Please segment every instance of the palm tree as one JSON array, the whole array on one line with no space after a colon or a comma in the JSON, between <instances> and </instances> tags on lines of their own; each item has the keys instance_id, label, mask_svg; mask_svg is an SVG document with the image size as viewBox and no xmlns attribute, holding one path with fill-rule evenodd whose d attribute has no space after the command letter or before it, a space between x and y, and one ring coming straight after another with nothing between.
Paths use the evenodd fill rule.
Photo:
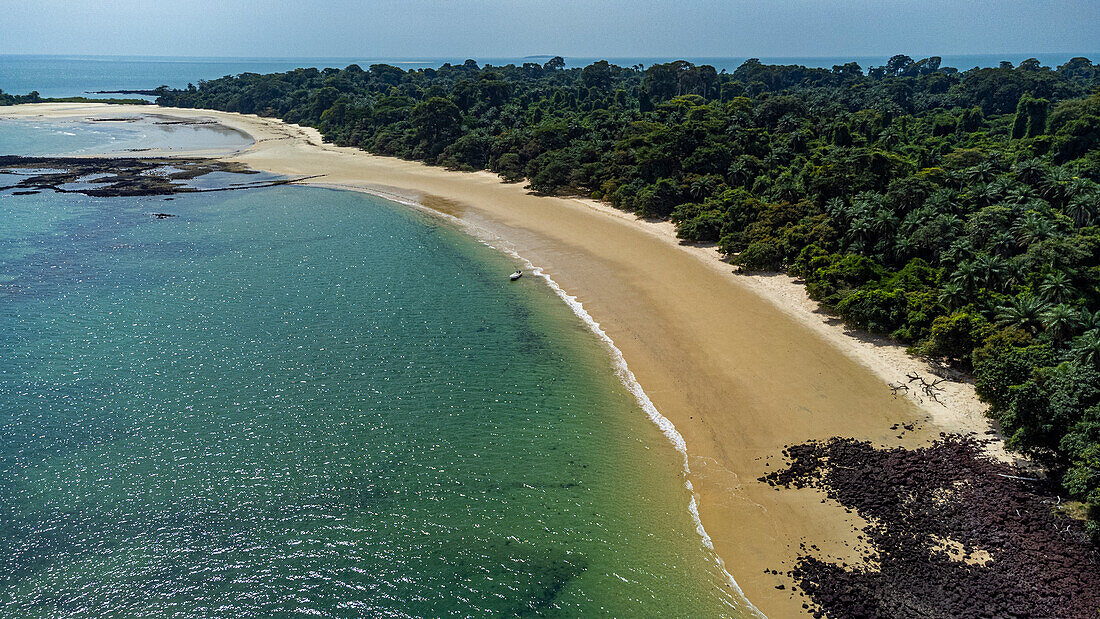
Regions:
<instances>
[{"instance_id":1,"label":"palm tree","mask_svg":"<svg viewBox=\"0 0 1100 619\"><path fill-rule=\"evenodd\" d=\"M839 197L834 197L829 199L825 203L825 210L827 214L835 220L844 221L843 216L846 211L846 205L844 200Z\"/></svg>"},{"instance_id":2,"label":"palm tree","mask_svg":"<svg viewBox=\"0 0 1100 619\"><path fill-rule=\"evenodd\" d=\"M1073 180L1073 174L1069 171L1060 167L1056 167L1050 169L1040 182L1041 193L1045 199L1056 201L1060 201L1064 196L1065 187Z\"/></svg>"},{"instance_id":3,"label":"palm tree","mask_svg":"<svg viewBox=\"0 0 1100 619\"><path fill-rule=\"evenodd\" d=\"M1082 309L1079 321L1083 329L1087 330L1100 329L1100 310L1094 312L1090 312L1086 309Z\"/></svg>"},{"instance_id":4,"label":"palm tree","mask_svg":"<svg viewBox=\"0 0 1100 619\"><path fill-rule=\"evenodd\" d=\"M773 185L773 193L777 199L793 203L804 193L800 186L798 181L788 172L784 172L776 181Z\"/></svg>"},{"instance_id":5,"label":"palm tree","mask_svg":"<svg viewBox=\"0 0 1100 619\"><path fill-rule=\"evenodd\" d=\"M1078 196L1089 194L1095 190L1095 184L1087 179L1074 176L1065 184L1064 193L1067 200Z\"/></svg>"},{"instance_id":6,"label":"palm tree","mask_svg":"<svg viewBox=\"0 0 1100 619\"><path fill-rule=\"evenodd\" d=\"M989 183L996 175L996 170L990 162L984 161L964 171L965 177L970 183Z\"/></svg>"},{"instance_id":7,"label":"palm tree","mask_svg":"<svg viewBox=\"0 0 1100 619\"><path fill-rule=\"evenodd\" d=\"M1009 271L1008 264L1004 259L997 256L992 256L986 253L981 253L975 258L974 265L980 276L982 284L986 287L992 289L1000 288L1008 279Z\"/></svg>"},{"instance_id":8,"label":"palm tree","mask_svg":"<svg viewBox=\"0 0 1100 619\"><path fill-rule=\"evenodd\" d=\"M874 236L871 217L858 217L849 223L848 228L844 237L850 248L862 250L868 247L868 243Z\"/></svg>"},{"instance_id":9,"label":"palm tree","mask_svg":"<svg viewBox=\"0 0 1100 619\"><path fill-rule=\"evenodd\" d=\"M1018 243L1022 246L1027 246L1045 239L1052 235L1054 230L1050 221L1033 211L1030 211L1019 219L1013 227Z\"/></svg>"},{"instance_id":10,"label":"palm tree","mask_svg":"<svg viewBox=\"0 0 1100 619\"><path fill-rule=\"evenodd\" d=\"M1043 317L1049 307L1037 298L1029 296L1018 296L1013 298L1005 305L999 307L997 313L997 322L1003 326L1014 326L1036 334L1043 325Z\"/></svg>"},{"instance_id":11,"label":"palm tree","mask_svg":"<svg viewBox=\"0 0 1100 619\"><path fill-rule=\"evenodd\" d=\"M1054 271L1046 276L1039 287L1039 291L1042 298L1049 302L1058 303L1062 303L1071 298L1075 292L1072 281L1066 273L1062 271Z\"/></svg>"},{"instance_id":12,"label":"palm tree","mask_svg":"<svg viewBox=\"0 0 1100 619\"><path fill-rule=\"evenodd\" d=\"M1013 169L1021 180L1026 183L1035 184L1044 177L1049 168L1040 158L1031 158L1019 162L1013 166Z\"/></svg>"},{"instance_id":13,"label":"palm tree","mask_svg":"<svg viewBox=\"0 0 1100 619\"><path fill-rule=\"evenodd\" d=\"M1073 331L1077 327L1080 314L1074 307L1064 303L1060 303L1043 312L1043 326L1057 344L1064 341Z\"/></svg>"},{"instance_id":14,"label":"palm tree","mask_svg":"<svg viewBox=\"0 0 1100 619\"><path fill-rule=\"evenodd\" d=\"M951 282L942 285L937 300L950 310L954 310L966 304L968 296L966 291L961 285Z\"/></svg>"},{"instance_id":15,"label":"palm tree","mask_svg":"<svg viewBox=\"0 0 1100 619\"><path fill-rule=\"evenodd\" d=\"M974 253L974 249L968 238L964 237L955 240L942 254L942 261L948 264L956 264L960 265L965 261L972 257Z\"/></svg>"},{"instance_id":16,"label":"palm tree","mask_svg":"<svg viewBox=\"0 0 1100 619\"><path fill-rule=\"evenodd\" d=\"M1014 181L1007 177L1002 176L995 179L987 185L988 190L994 194L997 200L1003 199L1015 185Z\"/></svg>"},{"instance_id":17,"label":"palm tree","mask_svg":"<svg viewBox=\"0 0 1100 619\"><path fill-rule=\"evenodd\" d=\"M1090 225L1094 222L1097 210L1097 204L1100 203L1100 194L1092 193L1088 193L1076 196L1069 200L1063 210L1074 222L1077 227L1082 227Z\"/></svg>"},{"instance_id":18,"label":"palm tree","mask_svg":"<svg viewBox=\"0 0 1100 619\"><path fill-rule=\"evenodd\" d=\"M716 179L712 174L699 177L692 182L689 188L690 195L697 201L701 201L712 194L716 184Z\"/></svg>"},{"instance_id":19,"label":"palm tree","mask_svg":"<svg viewBox=\"0 0 1100 619\"><path fill-rule=\"evenodd\" d=\"M1017 184L1006 190L1003 194L1004 201L1014 204L1025 204L1037 198L1038 194L1029 186L1021 184Z\"/></svg>"},{"instance_id":20,"label":"palm tree","mask_svg":"<svg viewBox=\"0 0 1100 619\"><path fill-rule=\"evenodd\" d=\"M980 273L973 262L966 261L959 264L956 268L951 280L953 284L957 285L967 292L971 292L977 289Z\"/></svg>"},{"instance_id":21,"label":"palm tree","mask_svg":"<svg viewBox=\"0 0 1100 619\"><path fill-rule=\"evenodd\" d=\"M879 143L889 149L897 145L901 142L901 138L895 130L891 128L884 132L879 139Z\"/></svg>"},{"instance_id":22,"label":"palm tree","mask_svg":"<svg viewBox=\"0 0 1100 619\"><path fill-rule=\"evenodd\" d=\"M784 133L789 133L798 129L800 124L798 118L792 114L786 114L780 118L776 125L777 130Z\"/></svg>"},{"instance_id":23,"label":"palm tree","mask_svg":"<svg viewBox=\"0 0 1100 619\"><path fill-rule=\"evenodd\" d=\"M753 170L742 161L736 161L729 166L728 177L732 186L744 186L749 180L753 178Z\"/></svg>"},{"instance_id":24,"label":"palm tree","mask_svg":"<svg viewBox=\"0 0 1100 619\"><path fill-rule=\"evenodd\" d=\"M888 236L893 233L899 222L892 212L886 209L881 209L874 214L871 223L872 230L882 238Z\"/></svg>"},{"instance_id":25,"label":"palm tree","mask_svg":"<svg viewBox=\"0 0 1100 619\"><path fill-rule=\"evenodd\" d=\"M970 193L977 202L984 207L993 204L998 200L1000 195L998 189L992 184L981 184L975 186Z\"/></svg>"},{"instance_id":26,"label":"palm tree","mask_svg":"<svg viewBox=\"0 0 1100 619\"><path fill-rule=\"evenodd\" d=\"M925 202L925 206L931 207L940 213L956 213L960 212L959 197L957 193L948 189L940 189L933 193Z\"/></svg>"},{"instance_id":27,"label":"palm tree","mask_svg":"<svg viewBox=\"0 0 1100 619\"><path fill-rule=\"evenodd\" d=\"M1083 364L1100 365L1100 329L1095 328L1086 332L1072 341L1071 345L1071 349L1074 359Z\"/></svg>"},{"instance_id":28,"label":"palm tree","mask_svg":"<svg viewBox=\"0 0 1100 619\"><path fill-rule=\"evenodd\" d=\"M1014 251L1016 247L1016 240L1009 232L999 232L989 239L988 246L989 250L998 255L1005 256L1011 255Z\"/></svg>"},{"instance_id":29,"label":"palm tree","mask_svg":"<svg viewBox=\"0 0 1100 619\"><path fill-rule=\"evenodd\" d=\"M916 257L921 254L922 246L913 238L906 234L898 236L895 242L893 256L898 263L905 263L909 258Z\"/></svg>"}]
</instances>

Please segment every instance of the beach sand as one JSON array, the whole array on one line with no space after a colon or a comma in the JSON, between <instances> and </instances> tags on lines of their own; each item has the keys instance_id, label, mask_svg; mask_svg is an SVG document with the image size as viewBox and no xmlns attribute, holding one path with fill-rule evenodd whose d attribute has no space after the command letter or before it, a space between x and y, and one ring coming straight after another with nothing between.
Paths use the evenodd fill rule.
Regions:
<instances>
[{"instance_id":1,"label":"beach sand","mask_svg":"<svg viewBox=\"0 0 1100 619\"><path fill-rule=\"evenodd\" d=\"M769 617L804 615L801 599L785 578L765 571L790 569L803 543L851 564L859 563L858 518L815 490L777 490L756 479L782 465L784 446L835 436L853 437L882 445L918 446L939 437L940 432L985 434L991 428L970 384L946 381L939 403L911 394L894 396L887 383L905 382L907 372L932 377L928 366L884 339L846 331L836 320L818 312L800 285L786 275L738 275L712 248L680 245L670 224L646 222L595 201L530 195L521 184L505 184L490 172L456 172L326 144L315 130L257 117L210 111L157 108L155 112L181 118L213 119L254 136L255 144L229 158L262 170L289 175L322 175L308 183L367 191L443 212L504 241L510 249L539 266L567 292L575 296L614 341L655 406L684 437L701 520L717 552L748 598ZM74 116L102 113L102 106L83 104L39 104L0 109L0 116ZM149 108L112 106L111 113L149 113ZM915 424L913 431L900 431L894 424ZM994 456L1007 457L1000 445L993 445Z\"/></svg>"}]
</instances>

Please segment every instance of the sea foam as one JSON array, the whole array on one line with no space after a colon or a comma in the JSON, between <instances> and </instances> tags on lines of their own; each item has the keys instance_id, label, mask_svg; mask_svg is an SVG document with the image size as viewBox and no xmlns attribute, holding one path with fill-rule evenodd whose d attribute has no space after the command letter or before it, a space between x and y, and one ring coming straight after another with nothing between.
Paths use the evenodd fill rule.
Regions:
<instances>
[{"instance_id":1,"label":"sea foam","mask_svg":"<svg viewBox=\"0 0 1100 619\"><path fill-rule=\"evenodd\" d=\"M693 486L688 476L691 472L686 441L671 421L661 413L646 393L627 363L625 357L614 341L584 307L577 297L568 293L539 266L517 252L508 241L489 230L470 221L433 209L407 197L371 188L352 187L339 185L320 185L334 188L361 191L411 207L456 225L485 245L503 253L522 263L533 275L541 279L573 312L602 343L610 353L617 376L649 418L661 431L681 455L685 486L689 494L688 510L695 524L697 533L734 590L747 606L744 610L754 613L758 617L766 617L748 599L715 550L712 540L702 523Z\"/></svg>"}]
</instances>

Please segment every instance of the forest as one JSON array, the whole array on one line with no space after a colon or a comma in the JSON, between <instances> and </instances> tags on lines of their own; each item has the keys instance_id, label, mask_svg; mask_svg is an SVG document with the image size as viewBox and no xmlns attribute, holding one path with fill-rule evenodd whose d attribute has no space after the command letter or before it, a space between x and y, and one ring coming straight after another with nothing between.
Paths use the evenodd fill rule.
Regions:
<instances>
[{"instance_id":1,"label":"forest","mask_svg":"<svg viewBox=\"0 0 1100 619\"><path fill-rule=\"evenodd\" d=\"M854 328L890 336L925 357L969 373L1011 447L1046 465L1090 518L1090 530L1100 538L1100 65L1079 57L1053 68L1034 60L963 70L942 66L938 56L917 60L897 54L883 66L836 65L830 69L769 65L750 59L731 73L684 61L625 68L601 61L582 68L566 68L562 58L516 66L479 66L476 62L407 71L383 64L265 75L246 73L161 92L158 104L260 114L318 128L329 142L458 169L489 169L538 193L594 197L647 218L671 219L684 242L714 243L743 270L785 270L803 280L811 297Z\"/></svg>"},{"instance_id":2,"label":"forest","mask_svg":"<svg viewBox=\"0 0 1100 619\"><path fill-rule=\"evenodd\" d=\"M80 96L60 97L51 97L45 98L41 97L39 92L33 91L25 95L13 95L0 90L0 106L6 106L35 103L100 103L140 105L153 103L149 100L137 98L133 99L113 98L91 98Z\"/></svg>"}]
</instances>

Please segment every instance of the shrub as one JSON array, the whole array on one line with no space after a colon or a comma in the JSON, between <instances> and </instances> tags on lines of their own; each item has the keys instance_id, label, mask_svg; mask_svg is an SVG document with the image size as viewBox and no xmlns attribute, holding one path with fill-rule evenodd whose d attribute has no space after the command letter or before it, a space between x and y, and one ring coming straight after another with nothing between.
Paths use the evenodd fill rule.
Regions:
<instances>
[{"instance_id":1,"label":"shrub","mask_svg":"<svg viewBox=\"0 0 1100 619\"><path fill-rule=\"evenodd\" d=\"M937 357L946 357L961 363L966 367L970 367L974 349L980 346L993 329L988 321L979 314L959 311L947 316L940 316L933 321L929 336L922 344L919 349L922 354Z\"/></svg>"},{"instance_id":2,"label":"shrub","mask_svg":"<svg viewBox=\"0 0 1100 619\"><path fill-rule=\"evenodd\" d=\"M846 296L835 306L848 325L877 334L889 334L903 325L907 317L908 300L905 291L898 289L890 291L876 289L860 289Z\"/></svg>"},{"instance_id":3,"label":"shrub","mask_svg":"<svg viewBox=\"0 0 1100 619\"><path fill-rule=\"evenodd\" d=\"M782 269L785 253L784 249L778 241L772 238L753 242L742 252L735 257L732 262L748 270L757 271L776 271Z\"/></svg>"},{"instance_id":4,"label":"shrub","mask_svg":"<svg viewBox=\"0 0 1100 619\"><path fill-rule=\"evenodd\" d=\"M810 260L805 269L806 288L811 298L830 306L835 306L850 291L860 287L869 282L876 281L882 277L883 268L868 257L852 254L832 254L824 256L818 256Z\"/></svg>"}]
</instances>

